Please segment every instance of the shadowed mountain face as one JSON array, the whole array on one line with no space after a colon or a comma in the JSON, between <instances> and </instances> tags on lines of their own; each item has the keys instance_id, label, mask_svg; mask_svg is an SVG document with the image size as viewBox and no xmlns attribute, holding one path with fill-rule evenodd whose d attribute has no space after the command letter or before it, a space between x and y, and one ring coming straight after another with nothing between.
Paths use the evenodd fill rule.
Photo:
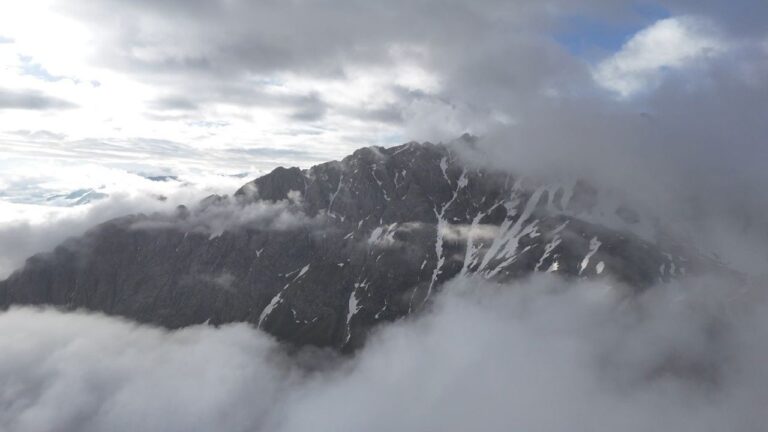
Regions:
<instances>
[{"instance_id":1,"label":"shadowed mountain face","mask_svg":"<svg viewBox=\"0 0 768 432\"><path fill-rule=\"evenodd\" d=\"M697 268L699 261L648 235L648 222L625 206L602 202L597 191L584 183L538 184L505 173L477 169L463 162L451 146L411 143L392 148L363 148L342 160L322 164L307 170L280 168L243 186L232 198L212 196L192 209L180 208L175 215L128 216L100 225L82 237L67 241L51 253L31 257L23 268L0 284L0 305L43 304L85 308L174 328L200 323L251 322L288 343L328 346L347 351L359 347L370 328L381 322L392 321L424 308L439 289L442 282L462 273L502 281L523 277L534 272L552 272L568 277L609 278L637 290Z\"/></svg>"}]
</instances>

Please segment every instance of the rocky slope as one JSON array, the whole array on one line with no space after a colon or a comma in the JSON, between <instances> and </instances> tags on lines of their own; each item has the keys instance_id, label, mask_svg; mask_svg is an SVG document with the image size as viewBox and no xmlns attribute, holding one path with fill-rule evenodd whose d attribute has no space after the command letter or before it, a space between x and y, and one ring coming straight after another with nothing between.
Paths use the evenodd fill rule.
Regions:
<instances>
[{"instance_id":1,"label":"rocky slope","mask_svg":"<svg viewBox=\"0 0 768 432\"><path fill-rule=\"evenodd\" d=\"M568 184L538 184L501 172L475 168L463 161L451 146L411 143L391 148L363 148L342 160L318 165L307 170L280 168L243 186L232 198L213 196L191 209L181 208L173 215L136 215L110 221L58 247L54 252L31 257L23 268L0 284L0 307L15 304L50 304L73 308L80 307L174 328L199 323L251 322L285 341L351 350L360 345L369 329L377 323L394 320L425 307L445 281L463 273L503 281L539 272L553 272L568 277L608 278L636 290L694 269L701 263L647 234L650 223L623 205L601 203L597 191L581 181Z\"/></svg>"}]
</instances>

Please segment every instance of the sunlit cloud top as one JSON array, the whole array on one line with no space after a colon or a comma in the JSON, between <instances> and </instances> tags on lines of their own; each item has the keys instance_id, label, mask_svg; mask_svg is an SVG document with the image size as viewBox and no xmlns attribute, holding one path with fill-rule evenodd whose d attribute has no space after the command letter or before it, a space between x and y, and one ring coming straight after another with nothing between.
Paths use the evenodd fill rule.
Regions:
<instances>
[{"instance_id":1,"label":"sunlit cloud top","mask_svg":"<svg viewBox=\"0 0 768 432\"><path fill-rule=\"evenodd\" d=\"M594 97L631 107L637 97L647 96L678 75L704 76L711 63L739 51L754 54L752 47L764 46L768 33L756 18L768 16L764 2L743 0L738 12L715 1L630 1L540 2L527 0L463 2L399 1L383 4L336 1L253 2L236 0L202 1L92 1L32 0L0 4L0 145L6 165L9 158L54 158L176 171L190 169L224 172L260 172L278 165L307 165L342 156L363 145L390 145L410 140L445 140L467 132L481 135L495 128L518 124L535 107Z\"/></svg>"}]
</instances>

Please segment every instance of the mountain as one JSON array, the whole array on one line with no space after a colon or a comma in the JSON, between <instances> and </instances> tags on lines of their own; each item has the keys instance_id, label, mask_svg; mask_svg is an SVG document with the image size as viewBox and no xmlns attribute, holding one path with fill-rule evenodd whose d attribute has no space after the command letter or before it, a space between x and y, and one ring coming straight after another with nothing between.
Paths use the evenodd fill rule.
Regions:
<instances>
[{"instance_id":1,"label":"mountain","mask_svg":"<svg viewBox=\"0 0 768 432\"><path fill-rule=\"evenodd\" d=\"M399 319L426 307L443 282L463 273L500 281L516 279L538 272L550 272L573 278L608 278L636 291L703 266L703 261L655 233L652 223L623 204L602 199L597 189L582 181L545 183L517 177L505 172L478 167L462 155L472 143L459 142L448 145L410 143L391 148L363 147L341 161L328 162L308 169L279 168L242 186L232 197L212 196L192 208L180 207L175 214L133 215L99 225L81 237L69 240L51 252L30 257L24 267L0 283L0 307L16 304L48 304L71 308L84 308L174 328L200 323L251 322L288 343L319 345L350 351L361 345L369 329L378 324Z\"/></svg>"},{"instance_id":2,"label":"mountain","mask_svg":"<svg viewBox=\"0 0 768 432\"><path fill-rule=\"evenodd\" d=\"M77 206L91 203L92 202L103 199L108 197L109 195L90 188L88 189L79 189L67 194L59 194L50 196L45 199L47 204L51 205L66 206Z\"/></svg>"}]
</instances>

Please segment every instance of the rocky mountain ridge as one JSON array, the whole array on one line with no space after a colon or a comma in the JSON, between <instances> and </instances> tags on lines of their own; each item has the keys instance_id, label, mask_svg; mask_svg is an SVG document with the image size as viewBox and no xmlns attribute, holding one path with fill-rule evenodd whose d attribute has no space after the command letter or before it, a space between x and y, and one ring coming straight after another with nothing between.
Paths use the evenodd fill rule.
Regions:
<instances>
[{"instance_id":1,"label":"rocky mountain ridge","mask_svg":"<svg viewBox=\"0 0 768 432\"><path fill-rule=\"evenodd\" d=\"M540 184L504 172L472 167L452 145L410 143L391 148L363 147L341 161L328 162L308 169L279 168L242 186L232 197L212 196L192 208L181 207L174 215L133 215L101 224L82 237L67 241L51 253L33 256L22 268L0 284L0 307L16 304L48 304L71 308L84 308L174 328L200 323L250 322L285 341L299 345L309 344L351 350L361 345L371 327L412 314L427 305L444 282L458 275L473 275L500 281L522 278L535 272L550 272L573 278L607 278L637 291L697 268L705 263L670 243L638 235L644 219L629 208L620 204L602 205L597 190L583 182Z\"/></svg>"}]
</instances>

